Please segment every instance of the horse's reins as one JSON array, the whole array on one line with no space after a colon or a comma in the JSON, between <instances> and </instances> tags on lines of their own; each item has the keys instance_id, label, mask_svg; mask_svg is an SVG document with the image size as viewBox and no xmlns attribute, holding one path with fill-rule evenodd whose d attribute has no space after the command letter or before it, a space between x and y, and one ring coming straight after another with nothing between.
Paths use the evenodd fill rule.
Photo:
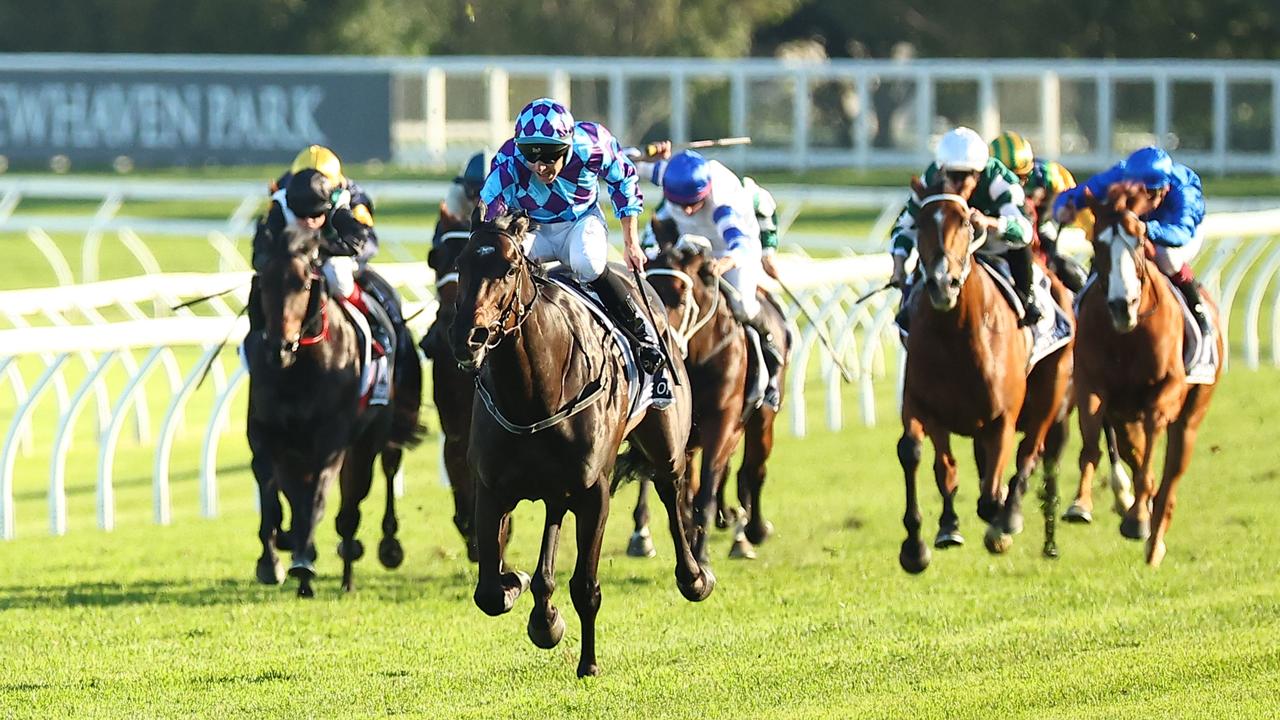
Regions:
<instances>
[{"instance_id":1,"label":"horse's reins","mask_svg":"<svg viewBox=\"0 0 1280 720\"><path fill-rule=\"evenodd\" d=\"M575 398L571 400L557 412L542 420L528 424L515 423L504 416L488 389L484 385L481 373L477 372L474 379L476 389L487 411L503 429L513 434L530 435L558 424L590 407L605 392L604 369L602 365L599 376L585 385ZM516 332L532 313L532 308L541 295L539 283L548 281L540 279L530 268L529 260L521 253L520 265L522 274L528 277L534 289L533 298L520 309L519 290L523 283L519 281L511 294L511 299L495 324L500 331L495 333L490 325L490 335L485 344L486 350L492 350L508 335ZM510 233L498 230L491 230L506 237L519 248L519 240ZM507 320L515 312L516 322L509 328L505 327Z\"/></svg>"},{"instance_id":2,"label":"horse's reins","mask_svg":"<svg viewBox=\"0 0 1280 720\"><path fill-rule=\"evenodd\" d=\"M685 283L682 302L684 307L680 326L676 330L686 344L713 319L720 303L721 296L719 282L715 283L713 288L714 300L707 312L703 314L693 292L694 279L685 272L671 268L656 268L644 271L646 276L664 276L673 277Z\"/></svg>"}]
</instances>

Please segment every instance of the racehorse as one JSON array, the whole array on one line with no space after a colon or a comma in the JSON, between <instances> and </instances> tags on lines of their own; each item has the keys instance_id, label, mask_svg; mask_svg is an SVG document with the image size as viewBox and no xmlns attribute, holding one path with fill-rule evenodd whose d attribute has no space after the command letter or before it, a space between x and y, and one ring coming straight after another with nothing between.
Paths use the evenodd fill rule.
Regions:
<instances>
[{"instance_id":1,"label":"racehorse","mask_svg":"<svg viewBox=\"0 0 1280 720\"><path fill-rule=\"evenodd\" d=\"M1150 209L1150 199L1139 187L1113 186L1105 199L1089 196L1085 199L1096 216L1094 244L1095 281L1081 296L1079 307L1075 386L1083 442L1077 503L1089 508L1092 478L1099 461L1098 437L1104 423L1115 428L1121 456L1134 476L1135 496L1119 527L1123 536L1137 540L1146 539L1146 560L1157 567L1166 553L1165 538L1175 504L1177 486L1189 465L1198 428L1206 413L1221 372L1220 362L1211 384L1188 384L1183 356L1184 340L1182 307L1173 289L1151 259L1153 251L1140 216ZM1163 475L1158 492L1154 492L1154 447L1165 431L1168 435ZM1223 357L1223 333L1216 308L1207 297L1201 300L1212 308L1218 357Z\"/></svg>"},{"instance_id":2,"label":"racehorse","mask_svg":"<svg viewBox=\"0 0 1280 720\"><path fill-rule=\"evenodd\" d=\"M934 474L944 505L934 546L944 548L964 543L954 506L957 470L950 437L952 433L972 437L980 477L979 517L990 523L983 542L991 553L1005 552L1021 527L1021 499L1044 446L1047 430L1060 418L1071 367L1071 348L1065 345L1044 358L1027 374L1031 340L985 266L975 267L973 253L984 241L971 219L968 198L945 177L928 189L916 178L911 185L921 201L917 221L919 254L924 286L909 305L910 318L902 409L903 433L896 448L905 479L907 539L902 544L899 561L906 572L921 573L930 563L930 551L920 537L921 514L917 502L915 478L921 455L922 437L928 435L935 449ZM1044 555L1055 557L1056 470L1058 446L1045 454ZM1016 471L1005 494L1001 481L1019 430L1025 432L1015 456ZM1053 294L1060 307L1070 308L1068 291L1054 277Z\"/></svg>"},{"instance_id":3,"label":"racehorse","mask_svg":"<svg viewBox=\"0 0 1280 720\"><path fill-rule=\"evenodd\" d=\"M284 580L273 546L283 513L278 492L282 491L290 504L291 528L287 545L293 553L289 574L299 579L298 596L312 597L316 555L314 529L323 514L326 488L335 477L340 477L341 505L336 520L345 591L353 590L352 563L363 554L363 546L355 537L360 518L359 505L371 488L374 461L380 454L387 485L387 498L378 557L384 566L394 569L403 561L394 506L393 479L400 468L403 448L412 448L422 437L418 417L421 400L421 368L411 345L398 347L395 376L388 405L361 406L361 351L355 327L328 292L320 267L319 232L289 228L281 238L268 238L264 262L258 274L260 305L265 317L264 335L246 342L250 379L247 436L253 454L252 469L259 486L261 511L260 538L264 550L257 563L257 578L266 585Z\"/></svg>"},{"instance_id":4,"label":"racehorse","mask_svg":"<svg viewBox=\"0 0 1280 720\"><path fill-rule=\"evenodd\" d=\"M598 564L610 497L612 471L624 437L645 455L667 514L676 552L675 576L681 593L691 601L702 601L713 591L715 580L709 569L699 566L690 550L678 500L689 460L686 445L692 423L688 378L679 362L668 370L674 382L674 403L664 410L650 409L630 420L629 383L619 344L581 299L546 277L524 256L521 247L528 225L528 218L508 216L480 223L478 211L472 218L472 236L458 259L459 287L457 314L448 336L461 366L477 373L468 460L476 475L475 527L479 554L479 576L473 599L479 608L493 617L510 611L523 590L532 588L535 600L527 628L534 645L547 649L557 646L565 630L564 620L551 601L558 536L565 512L573 511L577 522L577 564L570 582L571 597L582 624L582 647L578 676L599 674L595 651L595 618L601 603ZM521 499L544 501L546 516L540 556L534 578L505 566L503 529L513 508ZM663 333L668 354L678 351L668 333ZM654 321L663 330L661 314Z\"/></svg>"},{"instance_id":5,"label":"racehorse","mask_svg":"<svg viewBox=\"0 0 1280 720\"><path fill-rule=\"evenodd\" d=\"M762 514L760 497L773 444L773 426L777 411L767 405L746 407L749 369L760 361L749 362L750 347L743 328L733 315L727 286L709 271L709 246L686 236L678 241L658 232L660 251L647 266L647 276L667 308L669 324L678 332L686 349L685 364L692 384L695 426L689 446L701 449L701 469L693 505L694 551L700 562L707 563L710 526L713 515L721 528L736 518L723 501L730 461L739 441L745 438L744 458L738 474L738 496L742 509L730 551L731 558L755 558L754 544L763 543L772 528ZM647 500L643 485L635 514L636 528L627 552L633 555L652 555L647 526ZM782 345L787 333L781 310L765 298L760 307L770 315L774 335Z\"/></svg>"},{"instance_id":6,"label":"racehorse","mask_svg":"<svg viewBox=\"0 0 1280 720\"><path fill-rule=\"evenodd\" d=\"M469 560L476 562L477 556L473 518L475 501L474 482L467 458L474 390L471 376L459 368L449 345L447 332L456 314L455 304L458 293L456 262L470 235L468 218L456 216L442 202L428 263L435 273L438 303L437 315L433 329L422 342L424 352L432 361L433 386L432 391L444 438L442 450L444 463L455 502L454 523L465 543Z\"/></svg>"}]
</instances>

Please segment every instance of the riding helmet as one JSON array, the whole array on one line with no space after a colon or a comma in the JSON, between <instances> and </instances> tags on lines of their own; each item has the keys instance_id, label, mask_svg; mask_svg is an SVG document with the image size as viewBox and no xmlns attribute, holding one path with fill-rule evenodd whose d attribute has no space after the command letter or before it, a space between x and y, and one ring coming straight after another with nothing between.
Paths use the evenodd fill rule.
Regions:
<instances>
[{"instance_id":1,"label":"riding helmet","mask_svg":"<svg viewBox=\"0 0 1280 720\"><path fill-rule=\"evenodd\" d=\"M334 197L337 191L336 185L317 169L305 169L292 176L286 188L286 203L290 211L297 217L308 218L327 214L334 209Z\"/></svg>"},{"instance_id":2,"label":"riding helmet","mask_svg":"<svg viewBox=\"0 0 1280 720\"><path fill-rule=\"evenodd\" d=\"M668 161L662 179L664 197L670 202L680 205L692 205L702 200L709 194L711 187L710 166L703 156L695 151L685 150L675 155Z\"/></svg>"},{"instance_id":3,"label":"riding helmet","mask_svg":"<svg viewBox=\"0 0 1280 720\"><path fill-rule=\"evenodd\" d=\"M1132 153L1124 163L1124 179L1133 182L1140 182L1146 187L1151 189L1164 187L1170 183L1170 179L1173 169L1173 163L1167 152L1160 148L1152 146L1147 146Z\"/></svg>"}]
</instances>

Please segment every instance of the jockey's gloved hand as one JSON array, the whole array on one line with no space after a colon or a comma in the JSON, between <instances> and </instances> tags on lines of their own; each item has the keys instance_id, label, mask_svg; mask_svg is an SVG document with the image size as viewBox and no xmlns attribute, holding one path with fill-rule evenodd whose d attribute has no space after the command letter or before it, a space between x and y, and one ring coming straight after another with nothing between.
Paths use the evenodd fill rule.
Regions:
<instances>
[{"instance_id":1,"label":"jockey's gloved hand","mask_svg":"<svg viewBox=\"0 0 1280 720\"><path fill-rule=\"evenodd\" d=\"M906 255L892 254L893 265L893 269L889 283L890 286L900 289L904 288L906 281Z\"/></svg>"},{"instance_id":2,"label":"jockey's gloved hand","mask_svg":"<svg viewBox=\"0 0 1280 720\"><path fill-rule=\"evenodd\" d=\"M354 218L349 208L337 208L329 218L328 225L333 233L326 233L326 243L330 254L355 256L361 253L368 239L369 231L368 227Z\"/></svg>"}]
</instances>

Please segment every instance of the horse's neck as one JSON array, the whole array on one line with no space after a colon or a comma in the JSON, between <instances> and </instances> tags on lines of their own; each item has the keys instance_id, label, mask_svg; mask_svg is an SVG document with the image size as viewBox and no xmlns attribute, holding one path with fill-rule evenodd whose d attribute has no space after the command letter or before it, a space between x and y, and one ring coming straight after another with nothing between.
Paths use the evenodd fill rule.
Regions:
<instances>
[{"instance_id":1,"label":"horse's neck","mask_svg":"<svg viewBox=\"0 0 1280 720\"><path fill-rule=\"evenodd\" d=\"M489 379L494 383L491 389L504 409L511 409L516 417L522 416L518 408L524 408L531 414L550 414L557 411L577 394L589 379L583 379L587 357L579 345L581 335L573 330L569 313L545 293L529 307L529 315L511 336L503 339L491 352L487 363Z\"/></svg>"},{"instance_id":2,"label":"horse's neck","mask_svg":"<svg viewBox=\"0 0 1280 720\"><path fill-rule=\"evenodd\" d=\"M718 288L714 290L708 287L702 298L695 298L699 313L690 321L695 324L702 318L702 313L713 312L713 317L688 341L689 361L696 366L717 355L724 346L725 337L734 333L737 329L737 322L723 297L719 298L718 304L713 294L721 291ZM711 309L714 303L715 309Z\"/></svg>"}]
</instances>

